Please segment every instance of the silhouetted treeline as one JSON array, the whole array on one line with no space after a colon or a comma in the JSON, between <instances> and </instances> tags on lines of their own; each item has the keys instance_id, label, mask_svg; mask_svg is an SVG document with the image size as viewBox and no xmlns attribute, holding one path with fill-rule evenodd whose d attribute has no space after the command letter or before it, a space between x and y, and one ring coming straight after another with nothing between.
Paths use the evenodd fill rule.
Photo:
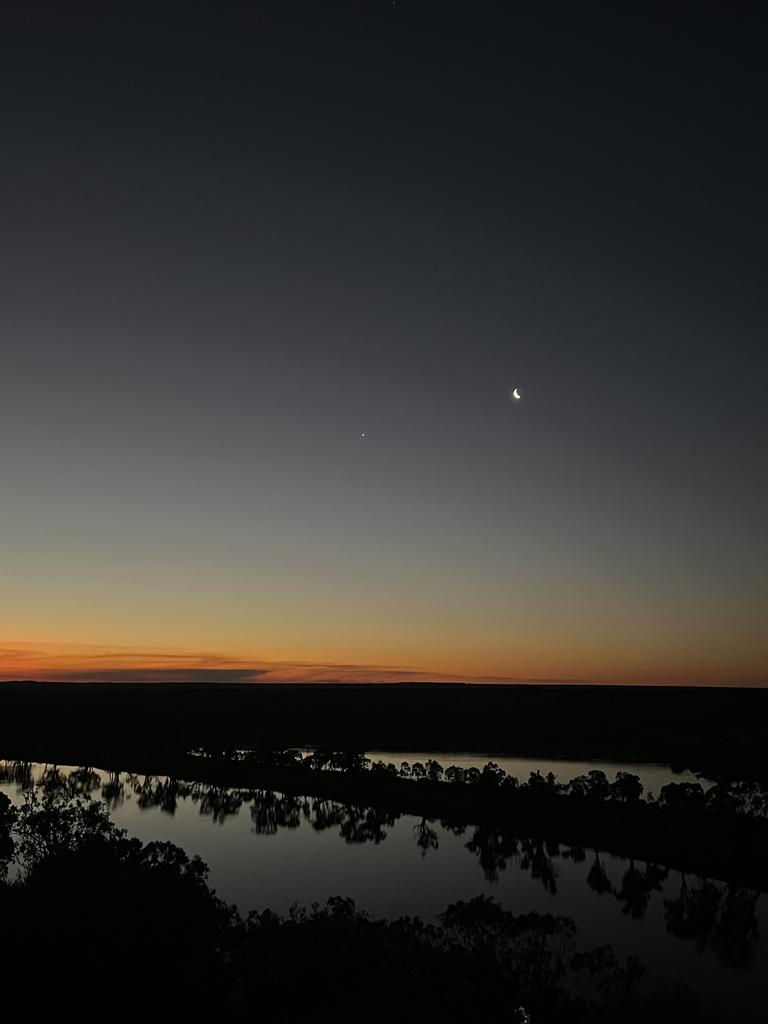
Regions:
<instances>
[{"instance_id":1,"label":"silhouetted treeline","mask_svg":"<svg viewBox=\"0 0 768 1024\"><path fill-rule=\"evenodd\" d=\"M483 686L404 685L400 686L120 684L0 684L0 752L3 756L40 761L53 758L62 763L125 763L126 757L198 748L309 748L495 752L501 755L663 763L718 779L768 781L768 690L754 689L531 685Z\"/></svg>"},{"instance_id":2,"label":"silhouetted treeline","mask_svg":"<svg viewBox=\"0 0 768 1024\"><path fill-rule=\"evenodd\" d=\"M633 959L620 960L610 948L578 949L575 924L567 918L533 914L515 915L483 897L449 906L434 925L415 919L373 920L357 910L351 900L338 897L306 910L295 908L284 918L266 909L243 918L209 889L205 863L169 843L140 843L112 825L105 806L88 795L87 781L52 771L43 783L27 788L18 810L0 795L0 837L13 871L0 881L0 903L5 937L3 963L7 1005L12 990L18 1014L76 1013L78 1020L139 1012L144 1018L215 1015L216 1020L262 1019L296 1021L319 1015L328 1020L439 1020L468 1022L501 1019L521 1024L606 1024L657 1020L701 1024L738 1019L701 1008L691 991L656 986Z\"/></svg>"},{"instance_id":3,"label":"silhouetted treeline","mask_svg":"<svg viewBox=\"0 0 768 1024\"><path fill-rule=\"evenodd\" d=\"M445 771L434 759L423 765L371 765L367 770L364 755L320 751L303 758L297 751L218 752L209 757L165 754L131 766L133 774L144 777L139 805L174 809L182 779L198 782L192 791L219 821L239 810L243 792L271 791L290 796L374 809L377 816L410 814L426 821L439 820L492 827L579 847L601 849L622 856L723 880L759 891L768 891L768 822L762 812L762 789L754 784L718 786L705 793L700 784L672 783L663 788L657 799L644 799L638 777L620 771L612 782L598 769L565 784L535 771L524 784L505 774L492 761L482 770L451 767ZM124 798L115 774L105 788L105 799L114 807ZM30 770L21 763L4 770L24 774ZM423 850L430 848L426 831Z\"/></svg>"},{"instance_id":4,"label":"silhouetted treeline","mask_svg":"<svg viewBox=\"0 0 768 1024\"><path fill-rule=\"evenodd\" d=\"M563 797L593 803L637 804L645 796L646 802L674 812L768 817L768 790L758 782L720 782L706 789L699 783L670 783L662 787L657 798L651 793L644 794L644 787L638 775L618 770L612 782L602 770L594 769L567 782L560 782L552 771L544 775L539 771L530 772L528 780L522 782L490 760L482 768L451 765L446 769L436 759L427 759L425 763L404 761L398 766L391 762L373 761L362 752L321 749L305 755L297 750L212 750L201 748L190 752L191 755L239 762L267 769L300 767L312 771L333 770L355 775L368 771L373 779L395 778L479 787L479 791L513 794L520 791L547 797Z\"/></svg>"},{"instance_id":5,"label":"silhouetted treeline","mask_svg":"<svg viewBox=\"0 0 768 1024\"><path fill-rule=\"evenodd\" d=\"M547 798L558 797L582 801L590 805L616 803L630 806L644 801L661 809L684 814L712 813L721 816L733 815L768 819L768 789L758 782L720 782L706 789L699 783L673 782L661 787L658 797L646 792L638 775L618 770L612 782L603 770L594 769L567 782L560 782L552 772L533 771L523 783L490 760L482 768L451 765L447 769L435 759L411 763L404 761L398 766L391 762L373 761L362 752L344 752L321 749L305 755L297 750L209 750L201 748L190 752L190 756L243 764L265 770L300 768L309 772L332 771L346 773L360 780L365 771L371 780L396 779L447 783L475 787L477 792L503 794L525 793ZM22 761L0 762L0 781L31 780L31 763ZM100 785L100 777L95 772L91 776L94 788ZM167 793L164 799L173 800L173 793Z\"/></svg>"}]
</instances>

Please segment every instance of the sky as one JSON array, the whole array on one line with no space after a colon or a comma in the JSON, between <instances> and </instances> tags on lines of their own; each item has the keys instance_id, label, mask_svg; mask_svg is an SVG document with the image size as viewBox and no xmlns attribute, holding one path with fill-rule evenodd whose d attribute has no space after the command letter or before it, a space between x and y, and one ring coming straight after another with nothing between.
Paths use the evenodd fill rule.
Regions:
<instances>
[{"instance_id":1,"label":"sky","mask_svg":"<svg viewBox=\"0 0 768 1024\"><path fill-rule=\"evenodd\" d=\"M0 679L521 680L768 685L767 264L768 181L766 34L754 4L433 3L429 1L6 5L0 24Z\"/></svg>"}]
</instances>

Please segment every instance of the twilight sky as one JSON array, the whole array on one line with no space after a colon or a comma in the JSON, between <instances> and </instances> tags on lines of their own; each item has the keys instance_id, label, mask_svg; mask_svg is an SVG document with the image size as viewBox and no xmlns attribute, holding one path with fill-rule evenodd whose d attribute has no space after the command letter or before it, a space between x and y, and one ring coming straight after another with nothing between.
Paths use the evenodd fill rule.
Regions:
<instances>
[{"instance_id":1,"label":"twilight sky","mask_svg":"<svg viewBox=\"0 0 768 1024\"><path fill-rule=\"evenodd\" d=\"M767 266L768 182L766 37L755 4L530 4L371 0L274 3L19 4L0 21L0 678L521 679L768 684Z\"/></svg>"}]
</instances>

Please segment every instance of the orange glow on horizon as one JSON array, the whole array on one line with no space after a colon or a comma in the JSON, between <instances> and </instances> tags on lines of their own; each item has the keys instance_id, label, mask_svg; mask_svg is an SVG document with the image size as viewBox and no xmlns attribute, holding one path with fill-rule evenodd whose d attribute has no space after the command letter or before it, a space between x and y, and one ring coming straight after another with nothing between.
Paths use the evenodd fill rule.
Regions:
<instances>
[{"instance_id":1,"label":"orange glow on horizon","mask_svg":"<svg viewBox=\"0 0 768 1024\"><path fill-rule=\"evenodd\" d=\"M669 665L665 667L620 666L595 665L596 671L586 672L583 656L573 661L579 671L553 672L554 658L537 663L532 657L522 658L516 671L455 671L403 664L389 665L331 660L267 659L243 654L185 650L176 648L139 648L96 644L0 642L0 680L153 682L174 681L264 683L273 682L323 683L449 682L488 683L562 683L647 685L768 686L768 676L759 668L741 664L728 675L720 665L704 666L697 671L686 665Z\"/></svg>"}]
</instances>

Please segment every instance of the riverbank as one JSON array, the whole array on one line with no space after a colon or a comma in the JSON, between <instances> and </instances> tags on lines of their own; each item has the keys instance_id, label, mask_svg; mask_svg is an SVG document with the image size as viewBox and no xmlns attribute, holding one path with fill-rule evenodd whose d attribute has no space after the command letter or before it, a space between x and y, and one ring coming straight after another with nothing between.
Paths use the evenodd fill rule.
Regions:
<instances>
[{"instance_id":1,"label":"riverbank","mask_svg":"<svg viewBox=\"0 0 768 1024\"><path fill-rule=\"evenodd\" d=\"M19 748L0 747L0 754L7 760L33 760L53 764L90 766L101 770L171 778L181 781L242 790L272 790L290 795L305 796L426 819L488 827L502 835L525 836L599 850L719 880L768 893L768 821L703 812L673 810L638 801L630 803L597 802L523 788L503 791L472 785L388 777L365 771L312 770L303 765L271 767L221 758L165 753L127 755L117 763L104 753L61 745L50 747L44 756L39 748L23 757Z\"/></svg>"},{"instance_id":2,"label":"riverbank","mask_svg":"<svg viewBox=\"0 0 768 1024\"><path fill-rule=\"evenodd\" d=\"M331 747L337 750L374 750L475 751L483 754L669 764L716 779L768 781L768 690L560 685L307 685L83 684L0 682L0 748L45 751L64 742L81 751L97 750L115 764L125 757L165 750L179 752L201 747L268 749Z\"/></svg>"}]
</instances>

